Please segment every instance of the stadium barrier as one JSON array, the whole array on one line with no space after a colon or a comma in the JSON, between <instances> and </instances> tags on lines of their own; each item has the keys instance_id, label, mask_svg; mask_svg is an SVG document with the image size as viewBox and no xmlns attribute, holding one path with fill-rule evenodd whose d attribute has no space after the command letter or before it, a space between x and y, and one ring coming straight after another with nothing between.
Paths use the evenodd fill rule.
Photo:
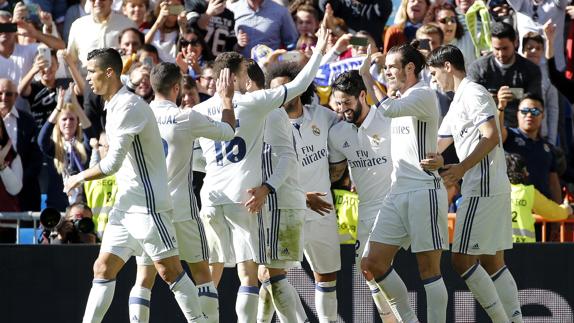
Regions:
<instances>
[{"instance_id":1,"label":"stadium barrier","mask_svg":"<svg viewBox=\"0 0 574 323\"><path fill-rule=\"evenodd\" d=\"M80 322L91 285L93 262L97 256L99 246L75 245L61 246L23 245L0 245L0 322L7 323L36 322L57 323ZM515 244L514 249L506 254L507 265L516 279L525 322L574 322L574 279L570 271L574 266L574 243L536 243L532 244ZM374 309L369 290L354 266L354 246L342 245L342 268L338 275L338 322L355 323L380 322ZM450 267L450 254L446 251L442 259L443 276L449 293L448 322L489 322L487 316L475 301L462 280ZM400 251L394 265L409 290L410 301L422 322L426 321L426 303L424 289L419 279L415 257L409 253ZM114 299L104 320L108 323L128 322L128 297L137 272L133 258L119 274ZM185 322L168 287L158 278L152 294L151 309L151 323ZM234 306L238 285L235 269L226 268L219 288L221 323L236 323ZM305 262L302 268L289 271L288 277L300 294L311 322L317 322L315 317L313 276Z\"/></svg>"}]
</instances>

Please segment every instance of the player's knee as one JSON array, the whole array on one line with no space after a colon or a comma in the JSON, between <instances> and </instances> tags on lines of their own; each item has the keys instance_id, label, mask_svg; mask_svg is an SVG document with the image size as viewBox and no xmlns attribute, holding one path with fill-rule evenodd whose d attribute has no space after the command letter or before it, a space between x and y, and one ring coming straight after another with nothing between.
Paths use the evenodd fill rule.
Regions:
<instances>
[{"instance_id":1,"label":"player's knee","mask_svg":"<svg viewBox=\"0 0 574 323\"><path fill-rule=\"evenodd\" d=\"M476 263L476 259L471 258L461 254L453 253L451 256L451 263L455 271L460 275L464 274L466 271Z\"/></svg>"},{"instance_id":2,"label":"player's knee","mask_svg":"<svg viewBox=\"0 0 574 323\"><path fill-rule=\"evenodd\" d=\"M94 276L95 278L106 279L114 279L115 277L110 267L106 261L100 258L99 258L94 262L93 269Z\"/></svg>"},{"instance_id":3,"label":"player's knee","mask_svg":"<svg viewBox=\"0 0 574 323\"><path fill-rule=\"evenodd\" d=\"M392 264L382 261L380 258L370 255L361 259L361 269L365 279L369 280L373 278L381 275L387 272L390 268Z\"/></svg>"},{"instance_id":4,"label":"player's knee","mask_svg":"<svg viewBox=\"0 0 574 323\"><path fill-rule=\"evenodd\" d=\"M176 281L177 278L181 272L182 271L179 272L172 268L166 267L160 267L162 268L158 268L158 274L166 283L170 284Z\"/></svg>"}]
</instances>

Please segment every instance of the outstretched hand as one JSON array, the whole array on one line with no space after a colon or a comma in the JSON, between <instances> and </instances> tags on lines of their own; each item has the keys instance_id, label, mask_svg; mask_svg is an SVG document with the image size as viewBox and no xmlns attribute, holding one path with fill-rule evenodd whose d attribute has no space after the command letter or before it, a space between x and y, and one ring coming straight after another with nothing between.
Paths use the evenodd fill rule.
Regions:
<instances>
[{"instance_id":1,"label":"outstretched hand","mask_svg":"<svg viewBox=\"0 0 574 323\"><path fill-rule=\"evenodd\" d=\"M361 76L368 75L370 72L371 61L372 49L370 44L369 43L367 50L367 55L361 66L360 65L359 73Z\"/></svg>"}]
</instances>

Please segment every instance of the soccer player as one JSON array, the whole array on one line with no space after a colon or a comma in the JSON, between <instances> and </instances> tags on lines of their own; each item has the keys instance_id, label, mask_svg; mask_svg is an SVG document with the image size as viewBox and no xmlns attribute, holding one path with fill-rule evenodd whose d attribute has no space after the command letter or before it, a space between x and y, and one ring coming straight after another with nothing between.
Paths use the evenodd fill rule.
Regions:
<instances>
[{"instance_id":1,"label":"soccer player","mask_svg":"<svg viewBox=\"0 0 574 323\"><path fill-rule=\"evenodd\" d=\"M455 91L454 98L439 130L438 153L442 153L450 144L454 143L460 163L444 166L441 175L446 183L455 183L462 179L462 204L457 210L457 221L452 248L452 263L456 272L462 277L473 294L494 322L522 322L522 316L518 299L518 293L516 284L504 261L504 249L512 249L512 232L510 196L510 183L508 179L499 123L493 98L484 87L468 80L466 76L463 53L456 47L449 44L433 50L428 59L431 76L444 91ZM427 169L437 169L437 156L431 155L429 159L421 162Z\"/></svg>"},{"instance_id":2,"label":"soccer player","mask_svg":"<svg viewBox=\"0 0 574 323\"><path fill-rule=\"evenodd\" d=\"M113 298L116 276L128 259L133 255L140 255L144 252L151 258L160 276L170 287L188 322L205 322L198 303L194 297L198 292L192 281L184 272L179 259L175 231L171 222L172 203L168 188L166 166L160 134L153 112L143 100L123 87L120 78L122 67L122 59L117 51L110 48L93 50L87 57L88 81L94 93L101 95L106 102L107 120L105 128L109 141L109 150L107 155L96 165L69 178L65 186L66 193L80 185L83 181L99 179L116 173L118 189L114 207L110 212L99 255L94 264L94 279L86 307L83 322L101 322Z\"/></svg>"},{"instance_id":3,"label":"soccer player","mask_svg":"<svg viewBox=\"0 0 574 323\"><path fill-rule=\"evenodd\" d=\"M356 264L359 265L369 234L379 213L379 209L390 188L392 167L390 133L390 126L391 120L383 115L383 111L367 104L367 89L359 71L348 71L339 75L331 86L337 112L343 115L346 122L337 123L330 129L328 138L329 158L331 165L331 181L337 181L344 174L345 168L349 167L350 175L360 197L355 258ZM379 289L371 277L366 277L369 287L373 293L372 295L382 320L389 317L391 313L386 300L381 293L375 293ZM368 73L369 64L365 64ZM365 59L370 61L370 56Z\"/></svg>"},{"instance_id":4,"label":"soccer player","mask_svg":"<svg viewBox=\"0 0 574 323\"><path fill-rule=\"evenodd\" d=\"M181 94L181 73L177 65L163 62L153 67L150 76L155 98L150 104L158 124L166 155L168 175L168 184L174 205L174 225L179 247L180 258L188 263L193 278L199 291L199 302L207 322L219 322L219 314L217 290L213 283L208 263L208 247L203 225L199 217L199 212L193 192L193 172L191 168L193 161L193 140L198 137L204 137L216 140L228 140L233 138L235 122L232 100L234 93L232 79L228 69L223 69L216 85L223 102L222 122L215 121L192 109L180 109L176 104L177 99ZM138 317L141 323L149 322L149 304L156 271L150 258L145 255L137 257L138 273L135 284L130 294L130 318Z\"/></svg>"},{"instance_id":5,"label":"soccer player","mask_svg":"<svg viewBox=\"0 0 574 323\"><path fill-rule=\"evenodd\" d=\"M341 268L340 253L340 246L336 216L333 210L330 186L328 152L327 141L329 130L338 121L338 117L332 110L312 103L314 87L310 86L304 93L283 105L293 126L294 138L296 142L299 171L300 183L306 195L306 206L304 233L304 253L314 273L315 281L315 305L320 323L332 322L337 320L337 308L336 285L337 273ZM297 64L292 63L274 65L267 72L267 80L270 87L275 88L291 81L296 77L300 70Z\"/></svg>"},{"instance_id":6,"label":"soccer player","mask_svg":"<svg viewBox=\"0 0 574 323\"><path fill-rule=\"evenodd\" d=\"M246 72L247 62L240 54L230 52L219 54L214 63L214 72L216 76L224 68L228 68L235 75L234 86L237 91L234 97L236 121L236 136L230 141L216 141L200 138L199 142L206 160L206 175L201 193L202 207L202 217L213 227L218 227L219 236L207 235L211 250L213 243L224 247L221 251L225 252L227 247L232 246L238 269L238 274L241 282L236 303L236 310L239 322L256 322L258 296L257 263L265 262L265 253L264 246L260 241L263 237L262 218L249 212L245 204L253 195L247 190L261 185L262 165L261 156L263 141L263 128L265 119L268 113L305 91L315 76L326 44L327 32L323 27L319 33L318 41L311 59L294 81L275 89L257 91L245 94L248 83L248 77ZM221 98L216 95L210 99L196 106L196 110L213 118L219 118L221 111ZM216 254L209 263L225 263L229 261L228 255ZM211 223L212 219L218 223Z\"/></svg>"},{"instance_id":7,"label":"soccer player","mask_svg":"<svg viewBox=\"0 0 574 323\"><path fill-rule=\"evenodd\" d=\"M376 86L368 73L363 74L367 88L371 89L380 102L378 109L382 110L384 116L391 118L391 152L393 159L393 168L391 189L382 204L379 215L371 233L361 266L366 278L373 276L380 287L395 302L404 322L412 322L418 320L409 305L407 290L403 282L391 265L398 249L411 247L412 252L416 255L420 277L423 281L426 293L428 322L445 322L448 299L447 291L441 275L440 262L442 250L448 248L447 203L446 191L440 182L440 177L436 171L427 171L422 169L420 162L429 153L436 153L439 112L437 100L434 91L419 80L420 71L425 67L425 57L411 45L406 44L391 48L385 58L385 72L389 92L396 93L394 98L388 98L385 93Z\"/></svg>"}]
</instances>

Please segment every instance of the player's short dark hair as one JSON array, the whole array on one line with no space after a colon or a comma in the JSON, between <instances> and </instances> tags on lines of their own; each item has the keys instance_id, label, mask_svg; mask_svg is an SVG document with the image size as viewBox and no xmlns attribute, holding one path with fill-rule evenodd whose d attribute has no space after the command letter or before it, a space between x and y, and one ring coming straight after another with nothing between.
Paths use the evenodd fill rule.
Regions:
<instances>
[{"instance_id":1,"label":"player's short dark hair","mask_svg":"<svg viewBox=\"0 0 574 323\"><path fill-rule=\"evenodd\" d=\"M165 96L169 95L169 91L176 85L181 84L181 72L179 68L176 64L172 63L165 62L161 62L153 67L150 74L150 81L154 92L159 93Z\"/></svg>"},{"instance_id":2,"label":"player's short dark hair","mask_svg":"<svg viewBox=\"0 0 574 323\"><path fill-rule=\"evenodd\" d=\"M415 66L414 74L418 77L421 71L425 68L426 64L426 60L423 54L413 46L409 44L401 44L403 45L394 46L388 51L387 56L391 54L395 54L397 53L401 55L401 63L403 67L412 62Z\"/></svg>"},{"instance_id":3,"label":"player's short dark hair","mask_svg":"<svg viewBox=\"0 0 574 323\"><path fill-rule=\"evenodd\" d=\"M444 45L434 49L429 55L427 61L427 65L434 67L444 67L445 63L448 62L457 70L465 72L465 65L464 56L458 47L451 45Z\"/></svg>"},{"instance_id":4,"label":"player's short dark hair","mask_svg":"<svg viewBox=\"0 0 574 323\"><path fill-rule=\"evenodd\" d=\"M221 71L225 68L229 68L231 73L238 75L241 69L241 65L245 59L242 55L236 52L226 52L219 54L216 58L214 62L213 67L214 78L218 79Z\"/></svg>"},{"instance_id":5,"label":"player's short dark hair","mask_svg":"<svg viewBox=\"0 0 574 323\"><path fill-rule=\"evenodd\" d=\"M121 56L118 51L112 48L93 49L88 55L87 58L88 61L94 59L97 67L102 70L106 70L107 68L111 68L119 79L123 68L123 64Z\"/></svg>"},{"instance_id":6,"label":"player's short dark hair","mask_svg":"<svg viewBox=\"0 0 574 323\"><path fill-rule=\"evenodd\" d=\"M507 153L505 154L507 169L507 173L509 180L511 184L525 184L527 181L526 175L525 177L526 164L524 160L521 155L514 153Z\"/></svg>"},{"instance_id":7,"label":"player's short dark hair","mask_svg":"<svg viewBox=\"0 0 574 323\"><path fill-rule=\"evenodd\" d=\"M490 27L491 33L491 37L494 38L502 39L507 38L511 41L514 42L516 39L516 32L513 27L509 24L504 22L493 22Z\"/></svg>"},{"instance_id":8,"label":"player's short dark hair","mask_svg":"<svg viewBox=\"0 0 574 323\"><path fill-rule=\"evenodd\" d=\"M520 101L521 102L528 99L528 100L537 101L540 103L544 111L544 102L543 98L539 95L531 92L526 92Z\"/></svg>"},{"instance_id":9,"label":"player's short dark hair","mask_svg":"<svg viewBox=\"0 0 574 323\"><path fill-rule=\"evenodd\" d=\"M254 82L259 89L264 89L265 87L265 75L263 71L254 59L250 58L246 59L248 63L247 66L247 73L250 80Z\"/></svg>"},{"instance_id":10,"label":"player's short dark hair","mask_svg":"<svg viewBox=\"0 0 574 323\"><path fill-rule=\"evenodd\" d=\"M266 87L269 88L270 84L273 79L281 77L285 77L289 79L289 81L293 81L301 71L301 67L297 63L293 62L283 63L275 64L268 69L266 79ZM300 95L300 97L302 104L311 104L312 100L315 91L315 87L312 83L306 90L305 92Z\"/></svg>"},{"instance_id":11,"label":"player's short dark hair","mask_svg":"<svg viewBox=\"0 0 574 323\"><path fill-rule=\"evenodd\" d=\"M358 98L360 95L361 91L366 91L366 87L363 81L361 76L357 70L350 70L342 73L336 77L332 85L332 92L339 91L344 93Z\"/></svg>"}]
</instances>

